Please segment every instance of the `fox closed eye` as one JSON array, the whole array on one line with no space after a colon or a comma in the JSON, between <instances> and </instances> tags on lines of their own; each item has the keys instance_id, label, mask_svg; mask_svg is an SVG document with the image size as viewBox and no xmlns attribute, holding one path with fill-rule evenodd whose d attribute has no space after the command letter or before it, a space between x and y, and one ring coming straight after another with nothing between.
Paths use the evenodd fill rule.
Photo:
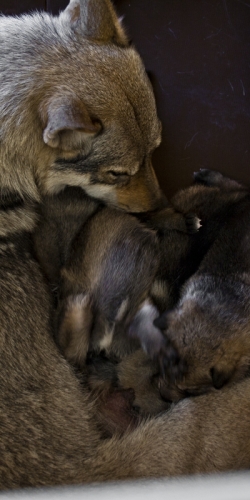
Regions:
<instances>
[{"instance_id":1,"label":"fox closed eye","mask_svg":"<svg viewBox=\"0 0 250 500\"><path fill-rule=\"evenodd\" d=\"M108 173L108 174L116 178L122 176L124 176L128 177L128 176L127 172L123 172L111 170L110 170L106 172Z\"/></svg>"},{"instance_id":2,"label":"fox closed eye","mask_svg":"<svg viewBox=\"0 0 250 500\"><path fill-rule=\"evenodd\" d=\"M121 172L113 170L110 170L106 172L107 175L109 180L113 182L126 182L129 178L129 174L126 172Z\"/></svg>"}]
</instances>

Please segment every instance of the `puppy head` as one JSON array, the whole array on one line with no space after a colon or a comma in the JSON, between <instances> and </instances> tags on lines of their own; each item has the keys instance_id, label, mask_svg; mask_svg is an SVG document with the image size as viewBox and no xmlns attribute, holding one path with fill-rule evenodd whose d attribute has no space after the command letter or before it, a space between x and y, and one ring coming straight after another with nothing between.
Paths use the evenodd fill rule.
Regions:
<instances>
[{"instance_id":1,"label":"puppy head","mask_svg":"<svg viewBox=\"0 0 250 500\"><path fill-rule=\"evenodd\" d=\"M165 358L166 376L159 381L159 386L162 396L171 401L177 401L184 397L199 395L214 389L220 389L225 385L241 379L248 373L250 362L250 344L247 326L241 326L236 322L229 322L219 314L219 309L215 311L204 309L195 301L187 300L171 312L164 314L154 322L162 330L168 341L179 354L179 359L173 363L168 357L167 352Z\"/></svg>"}]
</instances>

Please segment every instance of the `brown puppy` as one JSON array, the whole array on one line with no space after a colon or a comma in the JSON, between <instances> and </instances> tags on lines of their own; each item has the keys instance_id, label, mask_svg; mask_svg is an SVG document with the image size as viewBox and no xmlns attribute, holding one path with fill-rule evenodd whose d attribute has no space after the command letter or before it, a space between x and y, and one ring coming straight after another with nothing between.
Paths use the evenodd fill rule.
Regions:
<instances>
[{"instance_id":1,"label":"brown puppy","mask_svg":"<svg viewBox=\"0 0 250 500\"><path fill-rule=\"evenodd\" d=\"M58 289L56 338L66 358L76 365L84 367L88 351L108 350L116 328L122 325L124 335L131 320L141 304L147 298L159 264L158 253L158 242L155 232L140 223L135 217L110 208L98 206L75 188L70 188L56 197L48 197L44 200L43 217L35 232L34 238L36 253L52 287ZM83 214L81 227L79 223L81 211ZM90 216L86 222L86 213Z\"/></svg>"},{"instance_id":2,"label":"brown puppy","mask_svg":"<svg viewBox=\"0 0 250 500\"><path fill-rule=\"evenodd\" d=\"M216 172L204 170L196 175L196 182L202 183L176 196L174 203L181 209L192 206L202 219L203 225L197 238L209 238L210 246L195 274L185 283L177 306L171 311L166 313L156 322L157 326L163 328L167 338L178 351L180 358L185 360L185 369L183 374L178 361L169 369L176 381L173 386L161 383L162 394L170 400L177 400L188 395L203 393L213 388L220 389L225 384L239 380L248 374L250 362L250 303L249 299L250 283L249 235L250 219L250 195L248 189Z\"/></svg>"}]
</instances>

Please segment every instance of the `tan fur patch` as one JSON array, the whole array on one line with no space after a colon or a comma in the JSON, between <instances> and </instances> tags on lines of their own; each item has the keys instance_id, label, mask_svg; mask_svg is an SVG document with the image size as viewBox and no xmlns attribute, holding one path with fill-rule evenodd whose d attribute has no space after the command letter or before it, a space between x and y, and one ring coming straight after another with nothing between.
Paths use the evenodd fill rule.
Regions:
<instances>
[{"instance_id":1,"label":"tan fur patch","mask_svg":"<svg viewBox=\"0 0 250 500\"><path fill-rule=\"evenodd\" d=\"M59 343L62 348L66 358L76 363L78 362L82 363L85 359L88 351L90 331L92 322L92 313L88 296L82 294L74 297L69 297L67 303L63 319L59 329L58 338Z\"/></svg>"}]
</instances>

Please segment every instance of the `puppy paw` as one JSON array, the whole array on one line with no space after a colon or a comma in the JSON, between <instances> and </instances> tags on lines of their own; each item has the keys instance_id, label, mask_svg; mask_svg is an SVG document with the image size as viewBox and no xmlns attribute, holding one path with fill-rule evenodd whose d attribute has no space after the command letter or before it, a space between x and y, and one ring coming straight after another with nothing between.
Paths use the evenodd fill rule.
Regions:
<instances>
[{"instance_id":1,"label":"puppy paw","mask_svg":"<svg viewBox=\"0 0 250 500\"><path fill-rule=\"evenodd\" d=\"M162 350L159 356L159 362L161 375L164 381L166 378L170 382L174 384L178 381L182 380L187 370L187 366L185 360L181 358L176 348L172 345L173 344L166 339L166 346L164 350Z\"/></svg>"},{"instance_id":2,"label":"puppy paw","mask_svg":"<svg viewBox=\"0 0 250 500\"><path fill-rule=\"evenodd\" d=\"M187 232L189 234L194 234L199 231L200 227L202 226L201 221L195 214L190 213L185 216L185 220Z\"/></svg>"},{"instance_id":3,"label":"puppy paw","mask_svg":"<svg viewBox=\"0 0 250 500\"><path fill-rule=\"evenodd\" d=\"M219 172L208 169L201 169L197 172L194 172L193 176L195 184L201 184L210 187L215 186L220 186L223 175Z\"/></svg>"},{"instance_id":4,"label":"puppy paw","mask_svg":"<svg viewBox=\"0 0 250 500\"><path fill-rule=\"evenodd\" d=\"M189 213L185 215L175 210L173 207L169 206L169 207L151 214L150 218L146 223L159 232L172 231L178 231L191 234L196 233L199 229L200 225L200 220L194 213Z\"/></svg>"},{"instance_id":5,"label":"puppy paw","mask_svg":"<svg viewBox=\"0 0 250 500\"><path fill-rule=\"evenodd\" d=\"M164 378L167 377L171 382L175 382L178 380L182 380L187 370L187 366L185 360L180 357L178 350L173 343L167 336L168 320L168 313L164 313L153 321L154 325L159 330L164 332L165 343L159 355L159 359L162 377Z\"/></svg>"},{"instance_id":6,"label":"puppy paw","mask_svg":"<svg viewBox=\"0 0 250 500\"><path fill-rule=\"evenodd\" d=\"M130 325L128 332L129 336L140 341L141 346L144 351L153 359L157 357L165 344L165 340L163 335L161 331L153 325L154 320L158 317L159 313L156 307L147 300L145 300Z\"/></svg>"},{"instance_id":7,"label":"puppy paw","mask_svg":"<svg viewBox=\"0 0 250 500\"><path fill-rule=\"evenodd\" d=\"M162 377L167 376L171 381L183 376L184 364L179 355L178 351L174 346L158 327L155 321L158 316L158 311L155 306L146 300L141 307L131 324L128 332L131 337L139 339L143 350L148 354L151 359L158 361L160 370Z\"/></svg>"}]
</instances>

